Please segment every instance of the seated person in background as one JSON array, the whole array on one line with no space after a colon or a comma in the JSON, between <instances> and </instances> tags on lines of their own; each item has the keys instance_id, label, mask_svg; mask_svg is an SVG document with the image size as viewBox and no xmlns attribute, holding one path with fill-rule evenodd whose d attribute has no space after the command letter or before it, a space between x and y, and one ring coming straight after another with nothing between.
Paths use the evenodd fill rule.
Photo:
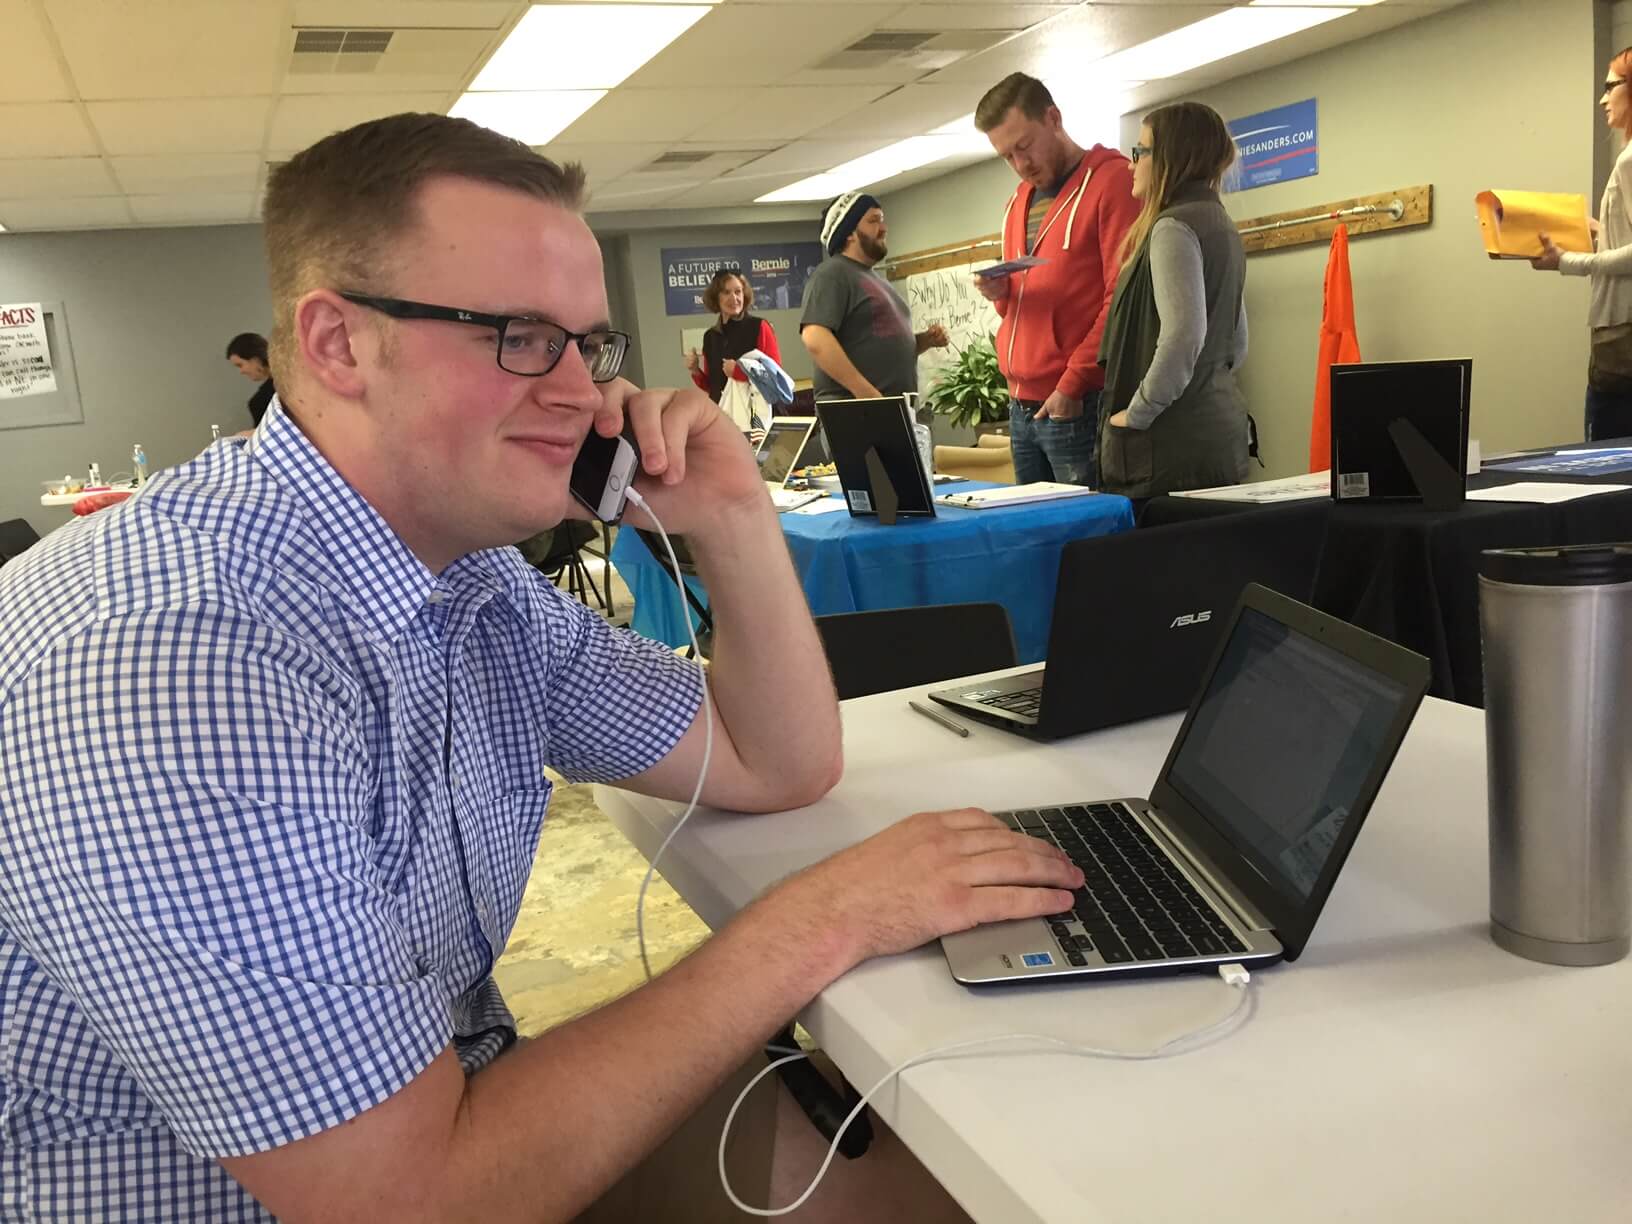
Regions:
<instances>
[{"instance_id":1,"label":"seated person in background","mask_svg":"<svg viewBox=\"0 0 1632 1224\"><path fill-rule=\"evenodd\" d=\"M781 356L775 332L770 322L747 313L753 302L753 289L742 274L733 268L717 271L702 296L706 307L717 314L717 322L704 333L702 354L693 349L686 354L686 364L694 383L708 394L745 433L752 428L755 415L763 426L771 416L767 405L738 366L735 358L757 349L780 364Z\"/></svg>"},{"instance_id":2,"label":"seated person in background","mask_svg":"<svg viewBox=\"0 0 1632 1224\"><path fill-rule=\"evenodd\" d=\"M240 333L229 342L226 352L227 359L245 377L260 384L247 403L254 426L259 425L275 393L275 387L270 372L267 340L257 333Z\"/></svg>"},{"instance_id":3,"label":"seated person in background","mask_svg":"<svg viewBox=\"0 0 1632 1224\"><path fill-rule=\"evenodd\" d=\"M1138 499L1172 491L1240 483L1248 473L1249 418L1234 374L1248 352L1244 298L1245 258L1241 238L1218 195L1223 175L1235 158L1235 146L1219 114L1201 103L1180 102L1158 108L1145 118L1133 156L1133 193L1144 206L1123 244L1122 263L1100 352L1106 387L1100 401L1099 488Z\"/></svg>"},{"instance_id":4,"label":"seated person in background","mask_svg":"<svg viewBox=\"0 0 1632 1224\"><path fill-rule=\"evenodd\" d=\"M616 378L628 339L610 330L599 246L581 216L584 177L476 124L439 115L396 115L329 136L274 171L263 211L281 388L259 430L157 475L138 498L67 526L4 568L0 600L0 1094L7 1104L0 1201L61 1220L569 1220L655 1147L817 993L859 963L985 921L1060 912L1083 877L1055 851L974 810L916 815L771 888L657 981L522 1045L490 971L514 923L551 792L544 768L683 800L696 784L704 754L703 684L713 693L715 734L702 802L757 813L813 803L842 772L839 714L821 645L749 446L700 391L642 391ZM568 517L571 462L591 427L610 437L629 418L644 456L638 487L669 530L686 535L714 608L716 642L708 675L667 648L612 627L546 582L510 545Z\"/></svg>"}]
</instances>

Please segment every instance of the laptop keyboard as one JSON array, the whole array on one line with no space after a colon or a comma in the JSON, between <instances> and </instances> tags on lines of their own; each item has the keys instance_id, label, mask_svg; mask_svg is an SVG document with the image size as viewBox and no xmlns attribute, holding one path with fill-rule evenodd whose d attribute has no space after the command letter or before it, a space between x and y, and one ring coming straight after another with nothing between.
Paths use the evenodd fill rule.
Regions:
<instances>
[{"instance_id":1,"label":"laptop keyboard","mask_svg":"<svg viewBox=\"0 0 1632 1224\"><path fill-rule=\"evenodd\" d=\"M1247 952L1245 945L1165 854L1123 803L1094 804L996 813L1011 827L1058 845L1083 871L1086 885L1074 893L1074 910L1046 920L1069 965L1085 966L1088 952L1097 952L1108 965Z\"/></svg>"},{"instance_id":2,"label":"laptop keyboard","mask_svg":"<svg viewBox=\"0 0 1632 1224\"><path fill-rule=\"evenodd\" d=\"M1042 689L1039 687L992 694L978 699L978 703L1014 714L1036 717L1040 709Z\"/></svg>"}]
</instances>

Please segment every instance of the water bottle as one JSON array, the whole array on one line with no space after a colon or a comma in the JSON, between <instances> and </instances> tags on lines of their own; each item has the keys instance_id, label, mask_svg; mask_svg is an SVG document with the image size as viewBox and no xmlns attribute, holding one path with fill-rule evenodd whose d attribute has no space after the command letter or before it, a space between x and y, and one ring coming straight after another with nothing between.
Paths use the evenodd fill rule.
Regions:
<instances>
[{"instance_id":1,"label":"water bottle","mask_svg":"<svg viewBox=\"0 0 1632 1224\"><path fill-rule=\"evenodd\" d=\"M1632 760L1626 750L1632 716L1624 697L1632 688L1632 543L1484 551L1479 578L1488 776L1491 935L1496 945L1528 959L1559 965L1600 965L1622 959L1632 946Z\"/></svg>"},{"instance_id":2,"label":"water bottle","mask_svg":"<svg viewBox=\"0 0 1632 1224\"><path fill-rule=\"evenodd\" d=\"M144 450L141 444L137 443L133 448L132 460L133 466L134 483L139 487L144 484L148 476L148 465Z\"/></svg>"},{"instance_id":3,"label":"water bottle","mask_svg":"<svg viewBox=\"0 0 1632 1224\"><path fill-rule=\"evenodd\" d=\"M929 426L922 423L914 422L913 429L922 466L927 480L933 483L933 453L932 434Z\"/></svg>"},{"instance_id":4,"label":"water bottle","mask_svg":"<svg viewBox=\"0 0 1632 1224\"><path fill-rule=\"evenodd\" d=\"M212 443L220 440L221 434L219 424L210 424Z\"/></svg>"},{"instance_id":5,"label":"water bottle","mask_svg":"<svg viewBox=\"0 0 1632 1224\"><path fill-rule=\"evenodd\" d=\"M102 483L100 468L97 462L91 461L88 466L87 487L99 487Z\"/></svg>"}]
</instances>

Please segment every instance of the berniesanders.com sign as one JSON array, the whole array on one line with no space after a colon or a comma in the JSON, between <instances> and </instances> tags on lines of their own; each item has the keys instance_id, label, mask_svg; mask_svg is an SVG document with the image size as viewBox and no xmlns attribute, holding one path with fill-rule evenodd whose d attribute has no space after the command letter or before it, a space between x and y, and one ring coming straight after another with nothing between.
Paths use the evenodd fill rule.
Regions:
<instances>
[{"instance_id":1,"label":"berniesanders.com sign","mask_svg":"<svg viewBox=\"0 0 1632 1224\"><path fill-rule=\"evenodd\" d=\"M1318 153L1316 99L1311 99L1227 122L1227 127L1237 146L1237 161L1225 178L1225 191L1238 191L1318 174Z\"/></svg>"}]
</instances>

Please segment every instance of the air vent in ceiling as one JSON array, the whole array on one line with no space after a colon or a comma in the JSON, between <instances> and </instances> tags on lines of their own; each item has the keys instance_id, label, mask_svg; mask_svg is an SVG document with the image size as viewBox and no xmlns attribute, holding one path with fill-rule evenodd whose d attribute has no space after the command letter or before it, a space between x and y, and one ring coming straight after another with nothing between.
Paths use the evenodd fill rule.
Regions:
<instances>
[{"instance_id":1,"label":"air vent in ceiling","mask_svg":"<svg viewBox=\"0 0 1632 1224\"><path fill-rule=\"evenodd\" d=\"M656 169L670 167L677 167L693 165L714 156L714 152L710 150L685 150L666 152L650 163L647 169Z\"/></svg>"},{"instance_id":2,"label":"air vent in ceiling","mask_svg":"<svg viewBox=\"0 0 1632 1224\"><path fill-rule=\"evenodd\" d=\"M301 74L350 74L375 72L396 31L385 29L323 29L297 28L289 72Z\"/></svg>"},{"instance_id":3,"label":"air vent in ceiling","mask_svg":"<svg viewBox=\"0 0 1632 1224\"><path fill-rule=\"evenodd\" d=\"M944 67L973 53L993 47L1020 32L1012 29L988 30L917 31L895 30L875 31L828 58L812 66L815 71L848 71L883 68L907 68L928 72Z\"/></svg>"}]
</instances>

